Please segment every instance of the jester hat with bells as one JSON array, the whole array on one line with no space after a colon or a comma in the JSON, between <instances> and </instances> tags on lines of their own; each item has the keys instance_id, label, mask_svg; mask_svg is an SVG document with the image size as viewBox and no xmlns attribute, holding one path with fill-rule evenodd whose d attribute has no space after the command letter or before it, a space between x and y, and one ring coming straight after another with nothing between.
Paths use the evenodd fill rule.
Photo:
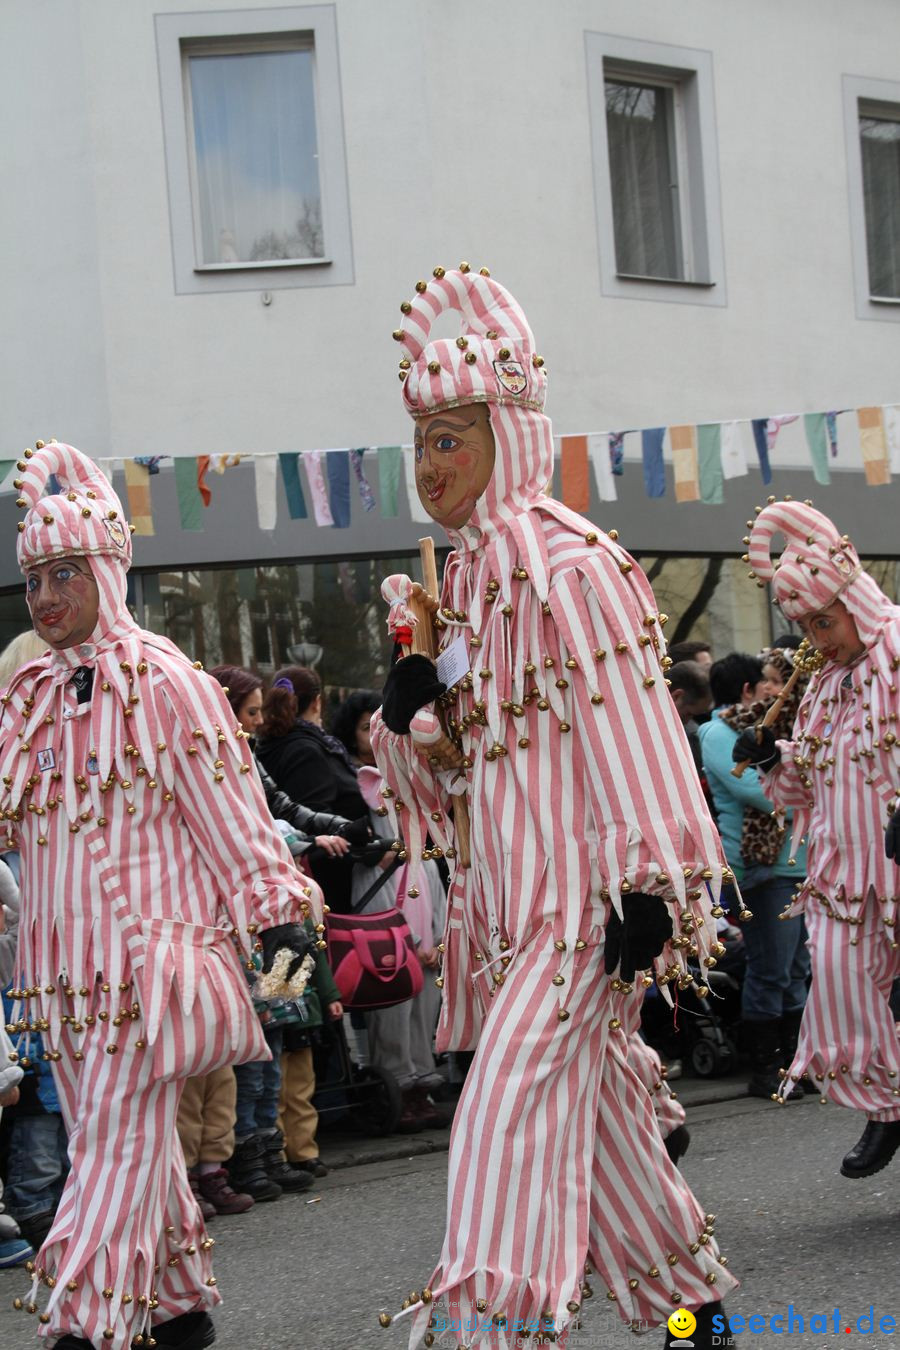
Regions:
<instances>
[{"instance_id":1,"label":"jester hat with bells","mask_svg":"<svg viewBox=\"0 0 900 1350\"><path fill-rule=\"evenodd\" d=\"M108 816L110 801L99 794L116 774L130 786L138 764L167 791L173 786L173 767L165 733L174 713L181 724L197 729L197 747L213 761L227 750L218 738L234 728L234 718L216 680L195 674L187 657L169 640L137 627L126 605L126 575L132 559L131 532L118 497L95 463L67 443L38 444L18 464L19 506L30 508L18 527L18 560L21 570L64 557L85 557L99 589L98 623L85 643L52 652L20 668L0 700L0 808L13 821L25 798L37 808L53 797L74 825L91 805L97 816ZM90 718L98 771L83 777L62 756L65 687L79 665L94 668ZM46 494L47 479L55 474L61 492ZM241 745L228 735L228 752L241 757ZM57 765L53 772L41 772L49 759Z\"/></svg>"},{"instance_id":2,"label":"jester hat with bells","mask_svg":"<svg viewBox=\"0 0 900 1350\"><path fill-rule=\"evenodd\" d=\"M525 315L514 297L484 269L476 274L463 262L457 270L435 269L431 282L417 281L413 300L402 303L403 326L392 334L406 353L400 363L404 405L413 417L476 403L487 403L496 451L495 467L491 481L466 524L459 530L447 530L457 549L475 548L518 512L535 503L553 474L552 425L543 412L548 380ZM434 320L449 310L461 314L461 334L455 339L428 340Z\"/></svg>"},{"instance_id":3,"label":"jester hat with bells","mask_svg":"<svg viewBox=\"0 0 900 1350\"><path fill-rule=\"evenodd\" d=\"M865 677L867 717L860 727L860 750L874 756L879 751L879 739L885 727L897 720L897 672L900 667L900 606L894 605L862 567L857 553L847 535L840 535L831 520L806 502L772 500L758 515L751 528L747 558L760 584L771 580L776 601L787 618L795 620L819 613L839 599L853 618L865 651L851 674L854 687ZM797 726L809 737L825 737L831 700L838 700L849 671L841 664L826 664L810 681L798 712ZM808 827L807 813L795 811L794 832L797 839ZM771 559L772 538L780 533L787 542L778 560Z\"/></svg>"},{"instance_id":4,"label":"jester hat with bells","mask_svg":"<svg viewBox=\"0 0 900 1350\"><path fill-rule=\"evenodd\" d=\"M863 570L857 553L847 535L840 535L832 521L808 502L789 500L778 502L773 499L760 512L752 525L747 558L759 582L772 581L776 601L786 618L794 621L820 612L837 600L843 603L853 618L862 641L868 649L875 644L889 621L900 613L872 578ZM787 541L779 559L772 561L771 552L772 538L779 533Z\"/></svg>"}]
</instances>

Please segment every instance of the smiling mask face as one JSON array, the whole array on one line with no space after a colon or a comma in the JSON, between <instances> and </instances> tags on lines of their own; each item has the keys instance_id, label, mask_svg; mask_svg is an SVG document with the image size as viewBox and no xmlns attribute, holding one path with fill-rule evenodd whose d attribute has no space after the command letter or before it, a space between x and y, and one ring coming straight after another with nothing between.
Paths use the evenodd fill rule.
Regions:
<instances>
[{"instance_id":1,"label":"smiling mask face","mask_svg":"<svg viewBox=\"0 0 900 1350\"><path fill-rule=\"evenodd\" d=\"M481 402L416 417L415 441L415 478L420 501L431 518L446 528L459 529L469 520L477 502L486 489L493 473L495 460L495 444L487 405Z\"/></svg>"},{"instance_id":2,"label":"smiling mask face","mask_svg":"<svg viewBox=\"0 0 900 1350\"><path fill-rule=\"evenodd\" d=\"M36 634L51 647L60 650L88 641L97 624L99 612L99 591L88 558L73 556L33 565L26 570L26 597Z\"/></svg>"}]
</instances>

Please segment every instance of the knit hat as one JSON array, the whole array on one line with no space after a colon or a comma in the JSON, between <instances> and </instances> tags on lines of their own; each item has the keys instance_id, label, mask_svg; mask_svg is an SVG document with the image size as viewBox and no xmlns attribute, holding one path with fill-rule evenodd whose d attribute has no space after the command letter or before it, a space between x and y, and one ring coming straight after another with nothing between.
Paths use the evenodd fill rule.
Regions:
<instances>
[{"instance_id":1,"label":"knit hat","mask_svg":"<svg viewBox=\"0 0 900 1350\"><path fill-rule=\"evenodd\" d=\"M20 493L17 505L30 508L19 528L17 555L21 570L56 558L75 555L113 557L127 572L132 560L131 533L120 501L108 480L93 462L72 446L55 442L44 444L38 441L36 451L27 450L17 466L22 476L13 481ZM47 481L52 473L61 485L59 494L45 495Z\"/></svg>"},{"instance_id":2,"label":"knit hat","mask_svg":"<svg viewBox=\"0 0 900 1350\"><path fill-rule=\"evenodd\" d=\"M858 555L847 535L840 535L833 522L809 503L790 500L782 502L771 501L759 514L752 525L747 556L757 580L772 582L776 601L787 618L795 620L821 611L840 598L855 620L862 639L868 646L880 631L893 606L871 577L863 571ZM786 544L779 560L773 562L771 555L772 538L778 532L784 536Z\"/></svg>"},{"instance_id":3,"label":"knit hat","mask_svg":"<svg viewBox=\"0 0 900 1350\"><path fill-rule=\"evenodd\" d=\"M466 526L447 532L459 550L472 546L540 498L553 471L553 447L551 423L543 413L547 384L543 358L536 353L531 329L517 300L484 269L475 274L466 262L454 271L435 267L432 280L416 282L414 299L402 302L403 326L392 333L405 352L400 364L404 406L413 417L474 403L487 403L496 450L494 474ZM461 317L461 334L457 338L428 340L434 321L446 311L457 311Z\"/></svg>"}]
</instances>

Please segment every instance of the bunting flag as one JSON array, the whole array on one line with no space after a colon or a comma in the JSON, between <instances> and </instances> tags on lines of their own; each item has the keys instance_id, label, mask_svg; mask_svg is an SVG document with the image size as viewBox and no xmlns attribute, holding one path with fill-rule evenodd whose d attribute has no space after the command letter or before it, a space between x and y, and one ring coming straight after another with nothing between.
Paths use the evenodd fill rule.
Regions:
<instances>
[{"instance_id":1,"label":"bunting flag","mask_svg":"<svg viewBox=\"0 0 900 1350\"><path fill-rule=\"evenodd\" d=\"M723 472L721 458L721 425L717 423L698 425L697 433L700 499L705 503L717 505L723 503Z\"/></svg>"},{"instance_id":2,"label":"bunting flag","mask_svg":"<svg viewBox=\"0 0 900 1350\"><path fill-rule=\"evenodd\" d=\"M375 508L376 502L374 494L365 472L363 461L367 448L350 449L349 457L364 509L368 512Z\"/></svg>"},{"instance_id":3,"label":"bunting flag","mask_svg":"<svg viewBox=\"0 0 900 1350\"><path fill-rule=\"evenodd\" d=\"M825 413L804 414L804 429L812 463L814 476L817 482L826 486L830 484L831 478L828 460L828 452L829 440Z\"/></svg>"},{"instance_id":4,"label":"bunting flag","mask_svg":"<svg viewBox=\"0 0 900 1350\"><path fill-rule=\"evenodd\" d=\"M644 429L641 434L642 440L642 452L643 472L646 495L652 498L660 498L665 495L666 485L663 457L663 445L665 434L665 427Z\"/></svg>"},{"instance_id":5,"label":"bunting flag","mask_svg":"<svg viewBox=\"0 0 900 1350\"><path fill-rule=\"evenodd\" d=\"M860 436L860 446L866 480L869 486L887 485L890 481L891 475L883 415L881 407L867 407L856 410Z\"/></svg>"},{"instance_id":6,"label":"bunting flag","mask_svg":"<svg viewBox=\"0 0 900 1350\"><path fill-rule=\"evenodd\" d=\"M753 435L761 471L763 483L767 485L772 482L772 473L769 458L769 447L767 433L767 418L752 419Z\"/></svg>"},{"instance_id":7,"label":"bunting flag","mask_svg":"<svg viewBox=\"0 0 900 1350\"><path fill-rule=\"evenodd\" d=\"M314 518L318 527L330 526L334 524L328 499L321 460L324 451L311 450L303 452L303 460L313 505Z\"/></svg>"},{"instance_id":8,"label":"bunting flag","mask_svg":"<svg viewBox=\"0 0 900 1350\"><path fill-rule=\"evenodd\" d=\"M395 518L398 513L398 491L401 473L403 454L402 447L398 446L381 447L378 454L379 492L382 518Z\"/></svg>"},{"instance_id":9,"label":"bunting flag","mask_svg":"<svg viewBox=\"0 0 900 1350\"><path fill-rule=\"evenodd\" d=\"M698 454L696 428L693 424L670 427L669 432L673 459L676 500L680 502L700 500Z\"/></svg>"},{"instance_id":10,"label":"bunting flag","mask_svg":"<svg viewBox=\"0 0 900 1350\"><path fill-rule=\"evenodd\" d=\"M403 448L403 466L405 475L411 520L418 523L431 524L431 519L421 503L415 481L415 460L411 446Z\"/></svg>"},{"instance_id":11,"label":"bunting flag","mask_svg":"<svg viewBox=\"0 0 900 1350\"><path fill-rule=\"evenodd\" d=\"M255 490L259 530L271 531L275 529L277 521L277 496L276 492L277 470L277 456L273 454L254 455Z\"/></svg>"},{"instance_id":12,"label":"bunting flag","mask_svg":"<svg viewBox=\"0 0 900 1350\"><path fill-rule=\"evenodd\" d=\"M621 477L624 473L624 440L626 431L609 432L609 447L611 470L614 475Z\"/></svg>"},{"instance_id":13,"label":"bunting flag","mask_svg":"<svg viewBox=\"0 0 900 1350\"><path fill-rule=\"evenodd\" d=\"M349 527L351 518L350 498L349 457L346 451L334 450L326 452L326 468L328 483L329 501L334 527L344 529Z\"/></svg>"},{"instance_id":14,"label":"bunting flag","mask_svg":"<svg viewBox=\"0 0 900 1350\"><path fill-rule=\"evenodd\" d=\"M587 437L580 436L564 436L560 438L561 474L561 500L571 509L582 514L589 510L590 498Z\"/></svg>"},{"instance_id":15,"label":"bunting flag","mask_svg":"<svg viewBox=\"0 0 900 1350\"><path fill-rule=\"evenodd\" d=\"M298 453L283 453L278 456L281 474L291 520L307 519L307 509L299 474Z\"/></svg>"},{"instance_id":16,"label":"bunting flag","mask_svg":"<svg viewBox=\"0 0 900 1350\"><path fill-rule=\"evenodd\" d=\"M310 497L316 526L346 529L352 525L351 470L366 513L378 509L385 520L400 516L400 493L405 488L411 520L422 525L431 522L416 492L413 447L374 446L348 449L179 456L140 456L98 460L109 477L123 463L129 511L137 536L155 535L151 485L163 459L172 459L179 515L184 531L202 530L204 508L212 504L209 476L248 461L253 464L259 528L270 531L276 527L280 477L291 521L307 519ZM893 475L900 477L900 404L888 405L669 427L676 500L721 504L724 481L748 475L751 433L764 484L772 483L770 455L784 426L801 419L811 469L817 483L827 487L831 481L830 461L838 452L838 416L855 413L859 429L860 455L868 486L889 485ZM586 515L590 510L592 471L601 503L617 501L616 478L624 472L624 437L640 433L643 486L648 498L666 496L666 428L658 426L638 430L559 436L560 496L569 507ZM0 490L11 492L16 460L0 460ZM374 455L378 478L377 497L366 469L366 454ZM803 442L798 435L790 437L792 456ZM300 460L306 473L309 497L301 484ZM58 491L59 484L50 479L47 491Z\"/></svg>"},{"instance_id":17,"label":"bunting flag","mask_svg":"<svg viewBox=\"0 0 900 1350\"><path fill-rule=\"evenodd\" d=\"M197 531L203 529L202 518L203 507L198 487L198 472L195 458L183 456L174 456L174 463L177 499L182 531Z\"/></svg>"},{"instance_id":18,"label":"bunting flag","mask_svg":"<svg viewBox=\"0 0 900 1350\"><path fill-rule=\"evenodd\" d=\"M837 411L830 411L825 413L826 427L830 450L832 458L836 458L838 453Z\"/></svg>"},{"instance_id":19,"label":"bunting flag","mask_svg":"<svg viewBox=\"0 0 900 1350\"><path fill-rule=\"evenodd\" d=\"M134 526L134 535L146 537L155 535L153 522L149 467L136 461L125 459L124 470L130 522Z\"/></svg>"},{"instance_id":20,"label":"bunting flag","mask_svg":"<svg viewBox=\"0 0 900 1350\"><path fill-rule=\"evenodd\" d=\"M197 484L198 491L202 500L204 508L209 508L212 498L212 493L206 482L206 478L210 465L211 457L208 455L202 455L197 457L196 462Z\"/></svg>"},{"instance_id":21,"label":"bunting flag","mask_svg":"<svg viewBox=\"0 0 900 1350\"><path fill-rule=\"evenodd\" d=\"M742 423L736 421L721 423L721 461L723 477L727 480L748 475L748 468Z\"/></svg>"},{"instance_id":22,"label":"bunting flag","mask_svg":"<svg viewBox=\"0 0 900 1350\"><path fill-rule=\"evenodd\" d=\"M610 455L610 434L590 434L588 438L588 451L594 473L599 499L603 502L617 501L617 493Z\"/></svg>"},{"instance_id":23,"label":"bunting flag","mask_svg":"<svg viewBox=\"0 0 900 1350\"><path fill-rule=\"evenodd\" d=\"M889 453L889 466L891 473L900 474L900 405L888 405L883 408L886 435Z\"/></svg>"},{"instance_id":24,"label":"bunting flag","mask_svg":"<svg viewBox=\"0 0 900 1350\"><path fill-rule=\"evenodd\" d=\"M766 420L766 432L769 454L774 450L778 434L782 427L790 424L798 420L799 414L769 416Z\"/></svg>"}]
</instances>

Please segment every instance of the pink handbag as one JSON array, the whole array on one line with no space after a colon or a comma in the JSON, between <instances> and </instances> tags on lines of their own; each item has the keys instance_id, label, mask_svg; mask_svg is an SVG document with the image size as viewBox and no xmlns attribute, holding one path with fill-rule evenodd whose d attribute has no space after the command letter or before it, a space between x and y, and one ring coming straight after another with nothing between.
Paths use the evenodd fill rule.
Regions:
<instances>
[{"instance_id":1,"label":"pink handbag","mask_svg":"<svg viewBox=\"0 0 900 1350\"><path fill-rule=\"evenodd\" d=\"M424 977L410 929L401 911L395 907L381 913L366 915L358 913L381 888L400 863L398 858L365 893L349 914L327 914L327 934L329 961L343 1004L349 1009L368 1010L394 1006L415 997L424 988Z\"/></svg>"}]
</instances>

